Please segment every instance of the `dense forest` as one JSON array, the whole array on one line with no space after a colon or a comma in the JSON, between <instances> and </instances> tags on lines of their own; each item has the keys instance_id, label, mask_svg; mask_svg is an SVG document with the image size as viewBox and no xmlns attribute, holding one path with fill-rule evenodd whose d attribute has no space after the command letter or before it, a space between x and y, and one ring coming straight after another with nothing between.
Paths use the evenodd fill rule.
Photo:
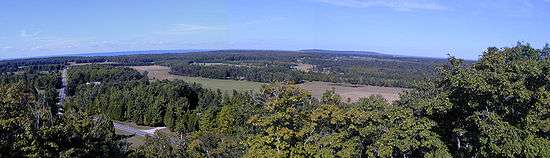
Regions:
<instances>
[{"instance_id":1,"label":"dense forest","mask_svg":"<svg viewBox=\"0 0 550 158\"><path fill-rule=\"evenodd\" d=\"M91 84L91 82L102 83L102 82L113 83L122 83L126 81L136 80L143 79L147 80L146 76L132 69L128 68L115 67L111 66L103 65L86 65L84 66L80 66L76 68L68 70L68 94L73 95L76 91L77 86L84 84Z\"/></svg>"},{"instance_id":2,"label":"dense forest","mask_svg":"<svg viewBox=\"0 0 550 158\"><path fill-rule=\"evenodd\" d=\"M270 83L279 82L300 83L304 81L320 81L342 83L363 84L381 86L408 87L413 87L418 83L428 78L436 73L435 67L439 65L444 65L445 61L440 59L396 57L388 56L379 56L355 54L337 54L302 52L276 52L268 51L264 52L250 51L214 51L212 52L197 54L191 53L194 57L188 58L188 62L168 62L164 65L171 66L173 74L189 76L223 79L245 80ZM300 65L304 65L311 66L306 70L299 70L295 69Z\"/></svg>"},{"instance_id":3,"label":"dense forest","mask_svg":"<svg viewBox=\"0 0 550 158\"><path fill-rule=\"evenodd\" d=\"M345 53L334 53L303 51L272 51L250 50L221 50L219 51L196 52L173 54L159 54L116 56L96 56L89 57L83 56L24 59L0 61L0 72L12 72L21 70L25 68L32 70L57 70L70 63L89 63L108 62L112 65L119 66L161 65L170 67L173 74L180 75L221 79L245 80L269 83L283 82L292 83L300 83L304 81L323 81L327 82L361 84L381 86L404 87L413 87L428 78L436 74L436 66L444 65L447 60L441 59L414 57L402 57L386 55L376 55ZM311 66L305 70L300 70L298 65L306 65Z\"/></svg>"},{"instance_id":4,"label":"dense forest","mask_svg":"<svg viewBox=\"0 0 550 158\"><path fill-rule=\"evenodd\" d=\"M436 64L405 58L368 59L334 54L322 54L323 58L316 59L316 55L288 53L275 55L267 53L228 53L210 52L190 58L184 57L190 54L162 55L141 60L149 62L162 61L173 68L174 73L183 73L238 79L249 73L261 72L267 75L257 77L263 82L290 81L282 74L287 74L287 70L278 70L298 61L317 66L309 72L291 70L306 81L309 75L315 76L315 69L322 71L330 66L334 72L342 72L346 82L353 82L352 77L380 74L379 79L402 84L410 84L410 80L404 83L396 82L403 79L400 75L422 72L432 72L434 76L416 84L414 89L403 94L397 102L389 103L379 96L372 96L353 103L344 102L334 91L327 91L320 100L313 98L310 93L292 84L278 83L264 86L260 92L236 92L226 94L181 81L149 81L145 76L134 70L118 66L126 64L107 66L103 65L73 66L69 68L69 87L74 87L65 105L65 114L59 115L54 112L56 95L55 90L60 87L59 68L39 71L5 68L0 81L0 132L0 157L550 157L550 47L535 49L525 43L509 48L488 48L478 60L473 63L450 57L447 63L438 68L425 68ZM124 140L124 136L116 135L112 124L114 120L153 126L166 126L178 136L159 134L159 137L147 137L145 144L131 149ZM354 71L359 68L356 76L346 76L347 71ZM112 58L139 58L139 55ZM54 60L43 64L62 64ZM223 64L205 65L196 63L219 63ZM356 82L371 82L368 78ZM371 64L364 60L374 60Z\"/></svg>"},{"instance_id":5,"label":"dense forest","mask_svg":"<svg viewBox=\"0 0 550 158\"><path fill-rule=\"evenodd\" d=\"M59 75L57 71L49 72L33 73L31 70L17 74L5 75L1 75L0 92L0 157L110 157L125 156L126 146L121 137L114 134L112 125L107 117L97 116L88 116L78 113L68 113L65 115L59 115L57 111L57 93L56 89L61 85Z\"/></svg>"}]
</instances>

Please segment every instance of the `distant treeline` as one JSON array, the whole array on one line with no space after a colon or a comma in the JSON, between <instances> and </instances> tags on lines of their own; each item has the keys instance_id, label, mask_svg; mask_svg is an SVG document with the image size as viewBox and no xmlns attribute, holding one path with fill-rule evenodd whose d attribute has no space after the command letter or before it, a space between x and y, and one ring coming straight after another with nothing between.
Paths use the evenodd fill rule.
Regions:
<instances>
[{"instance_id":1,"label":"distant treeline","mask_svg":"<svg viewBox=\"0 0 550 158\"><path fill-rule=\"evenodd\" d=\"M435 75L437 66L445 65L446 61L442 59L406 57L398 57L383 55L344 54L332 53L291 51L232 50L172 54L128 55L124 56L72 57L58 57L12 60L0 61L1 68L0 72L13 72L25 69L38 70L57 70L69 62L84 63L110 62L114 66L130 66L159 64L171 67L173 74L220 79L246 80L270 83L275 82L286 82L297 83L303 81L314 81L337 82L383 86L408 87L414 87L417 83ZM311 71L305 73L291 68L298 64L309 64L315 66ZM222 63L225 65L199 66L191 63Z\"/></svg>"},{"instance_id":2,"label":"distant treeline","mask_svg":"<svg viewBox=\"0 0 550 158\"><path fill-rule=\"evenodd\" d=\"M116 67L108 65L85 65L83 66L79 66L71 67L67 73L68 77L68 94L71 95L75 94L76 89L78 85L84 84L86 83L91 84L91 82L100 82L98 83L106 82L123 83L121 82L134 80L147 79L144 75L137 71L130 68L122 67Z\"/></svg>"},{"instance_id":3,"label":"distant treeline","mask_svg":"<svg viewBox=\"0 0 550 158\"><path fill-rule=\"evenodd\" d=\"M289 66L281 65L270 65L262 67L247 67L225 66L221 65L209 66L187 65L181 65L179 66L172 66L171 71L172 74L187 76L200 77L219 79L247 80L252 81L268 83L281 82L286 82L297 83L301 82L305 78L303 73L296 71L290 70Z\"/></svg>"},{"instance_id":4,"label":"distant treeline","mask_svg":"<svg viewBox=\"0 0 550 158\"><path fill-rule=\"evenodd\" d=\"M250 51L239 52L227 51L215 51L217 52L200 53L190 53L195 56L181 59L188 59L183 62L168 62L164 64L172 67L172 74L200 77L223 79L247 80L261 82L283 82L298 83L304 81L318 81L359 84L364 84L382 86L409 87L414 87L417 83L422 81L435 75L436 71L436 67L445 65L445 61L440 59L422 58L414 58L383 56L355 55L356 54L330 54L298 52L278 52L260 51L256 52ZM307 72L291 69L298 64L309 64L314 66L312 70ZM195 63L225 63L222 65L199 65Z\"/></svg>"}]
</instances>

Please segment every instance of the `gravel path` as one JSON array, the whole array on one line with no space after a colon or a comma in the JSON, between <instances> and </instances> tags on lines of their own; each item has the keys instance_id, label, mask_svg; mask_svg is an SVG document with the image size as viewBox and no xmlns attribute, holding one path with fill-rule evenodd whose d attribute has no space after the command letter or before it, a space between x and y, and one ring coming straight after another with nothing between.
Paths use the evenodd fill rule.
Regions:
<instances>
[{"instance_id":1,"label":"gravel path","mask_svg":"<svg viewBox=\"0 0 550 158\"><path fill-rule=\"evenodd\" d=\"M57 115L63 115L64 110L63 108L66 96L66 91L68 83L67 82L67 74L68 68L64 68L61 73L62 83L61 89L59 91L58 111Z\"/></svg>"},{"instance_id":2,"label":"gravel path","mask_svg":"<svg viewBox=\"0 0 550 158\"><path fill-rule=\"evenodd\" d=\"M114 128L115 128L122 131L129 133L134 134L137 136L144 136L142 137L149 136L156 137L155 132L158 130L164 129L167 127L159 127L147 130L142 130L132 127L128 125L123 124L115 122L113 122Z\"/></svg>"}]
</instances>

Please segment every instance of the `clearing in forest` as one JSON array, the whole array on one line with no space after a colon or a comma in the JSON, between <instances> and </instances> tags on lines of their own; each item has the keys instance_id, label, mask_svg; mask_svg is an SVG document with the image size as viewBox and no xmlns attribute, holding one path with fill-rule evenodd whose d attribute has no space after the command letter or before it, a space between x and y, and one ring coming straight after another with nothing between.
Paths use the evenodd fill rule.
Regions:
<instances>
[{"instance_id":1,"label":"clearing in forest","mask_svg":"<svg viewBox=\"0 0 550 158\"><path fill-rule=\"evenodd\" d=\"M304 72L308 72L313 71L313 70L315 67L315 65L301 63L297 63L296 66L292 66L291 69L293 69L298 70Z\"/></svg>"},{"instance_id":2,"label":"clearing in forest","mask_svg":"<svg viewBox=\"0 0 550 158\"><path fill-rule=\"evenodd\" d=\"M362 98L374 95L380 95L388 101L392 102L398 99L400 93L407 89L392 87L385 87L362 85L358 85L324 82L308 82L297 85L311 92L314 97L319 98L321 97L323 93L334 88L336 93L342 96L343 101L345 102L349 99L352 103ZM149 79L154 80L182 80L191 83L198 83L207 88L214 89L219 89L226 93L230 94L234 89L240 91L250 91L250 90L258 92L264 83L248 81L227 80L219 79L211 79L199 77L192 77L169 74L170 69L169 67L156 65L150 66L133 66L132 68L143 73L147 70Z\"/></svg>"},{"instance_id":3,"label":"clearing in forest","mask_svg":"<svg viewBox=\"0 0 550 158\"><path fill-rule=\"evenodd\" d=\"M325 91L330 90L334 88L335 92L342 97L342 101L347 102L348 98L352 102L358 101L361 98L367 97L373 95L381 95L385 99L390 102L392 102L399 99L399 94L407 89L392 87L383 87L377 86L359 85L347 84L324 82L307 82L299 85L299 86L311 92L314 97L320 98Z\"/></svg>"}]
</instances>

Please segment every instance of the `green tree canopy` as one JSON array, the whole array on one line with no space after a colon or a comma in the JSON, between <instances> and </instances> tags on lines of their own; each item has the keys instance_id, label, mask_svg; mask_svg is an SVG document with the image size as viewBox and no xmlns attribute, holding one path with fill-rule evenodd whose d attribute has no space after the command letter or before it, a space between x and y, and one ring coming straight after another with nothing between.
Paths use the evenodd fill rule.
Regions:
<instances>
[{"instance_id":1,"label":"green tree canopy","mask_svg":"<svg viewBox=\"0 0 550 158\"><path fill-rule=\"evenodd\" d=\"M450 64L442 69L441 76L430 85L406 96L401 99L401 104L414 109L417 117L425 117L435 121L440 128L435 131L441 135L449 148L456 157L550 157L550 60L547 56L548 47L541 49L535 49L528 45L519 43L516 47L499 49L490 48L483 54L478 62L472 65L464 65L461 60L450 58Z\"/></svg>"}]
</instances>

